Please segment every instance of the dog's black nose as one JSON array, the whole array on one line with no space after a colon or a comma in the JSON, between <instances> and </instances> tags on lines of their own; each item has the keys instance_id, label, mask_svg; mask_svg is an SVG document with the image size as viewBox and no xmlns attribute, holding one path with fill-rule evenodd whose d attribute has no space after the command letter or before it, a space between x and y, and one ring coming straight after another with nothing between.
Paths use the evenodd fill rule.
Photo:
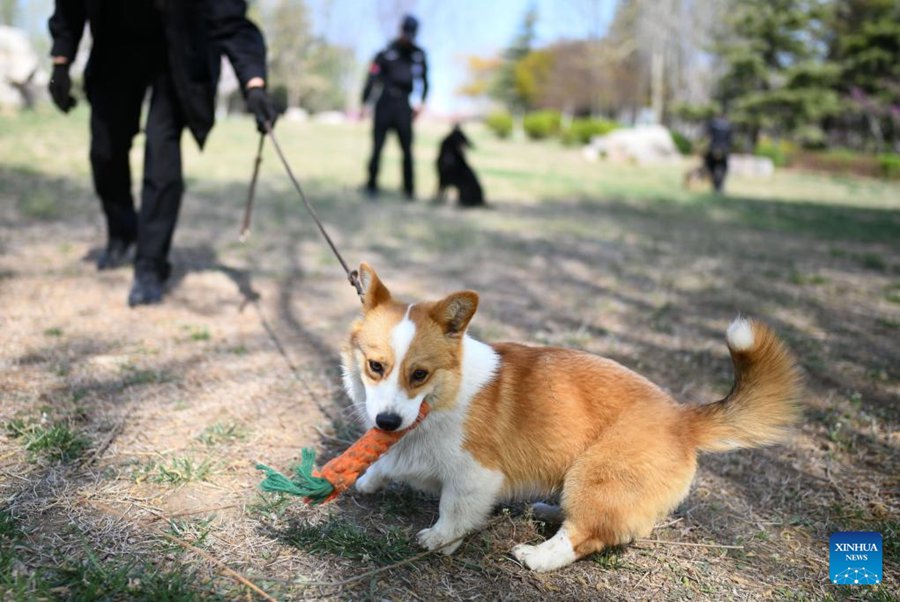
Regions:
<instances>
[{"instance_id":1,"label":"dog's black nose","mask_svg":"<svg viewBox=\"0 0 900 602\"><path fill-rule=\"evenodd\" d=\"M394 431L399 427L402 421L401 417L395 413L379 413L376 417L376 424L378 428L387 431Z\"/></svg>"}]
</instances>

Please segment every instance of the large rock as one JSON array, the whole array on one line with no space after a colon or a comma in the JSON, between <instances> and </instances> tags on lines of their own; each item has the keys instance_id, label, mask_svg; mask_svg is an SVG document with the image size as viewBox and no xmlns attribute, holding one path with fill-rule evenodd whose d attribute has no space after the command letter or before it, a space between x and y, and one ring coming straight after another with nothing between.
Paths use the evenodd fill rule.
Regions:
<instances>
[{"instance_id":1,"label":"large rock","mask_svg":"<svg viewBox=\"0 0 900 602\"><path fill-rule=\"evenodd\" d=\"M312 116L312 121L316 123L335 125L346 123L348 120L347 116L342 111L331 110L333 111L324 111L317 113Z\"/></svg>"},{"instance_id":2,"label":"large rock","mask_svg":"<svg viewBox=\"0 0 900 602\"><path fill-rule=\"evenodd\" d=\"M773 177L775 170L775 166L771 158L744 154L733 154L729 156L728 167L730 174L735 176L751 178L767 179Z\"/></svg>"},{"instance_id":3,"label":"large rock","mask_svg":"<svg viewBox=\"0 0 900 602\"><path fill-rule=\"evenodd\" d=\"M0 25L0 106L7 107L18 107L30 105L34 96L33 81L38 69L38 58L25 32L15 28Z\"/></svg>"},{"instance_id":4,"label":"large rock","mask_svg":"<svg viewBox=\"0 0 900 602\"><path fill-rule=\"evenodd\" d=\"M678 151L667 128L657 125L645 125L632 128L625 128L614 131L604 136L594 137L585 149L584 154L586 158L591 159L602 157L614 162L627 162L642 165L677 162L679 155Z\"/></svg>"}]
</instances>

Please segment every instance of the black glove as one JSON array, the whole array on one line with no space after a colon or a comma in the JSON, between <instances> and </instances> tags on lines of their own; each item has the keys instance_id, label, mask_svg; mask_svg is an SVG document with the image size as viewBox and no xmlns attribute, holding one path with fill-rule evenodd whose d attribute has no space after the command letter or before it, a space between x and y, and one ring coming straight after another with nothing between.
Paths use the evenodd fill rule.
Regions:
<instances>
[{"instance_id":1,"label":"black glove","mask_svg":"<svg viewBox=\"0 0 900 602\"><path fill-rule=\"evenodd\" d=\"M77 104L75 98L71 96L71 80L69 74L69 64L55 64L53 68L52 75L49 84L49 91L53 100L56 105L62 112L67 113Z\"/></svg>"},{"instance_id":2,"label":"black glove","mask_svg":"<svg viewBox=\"0 0 900 602\"><path fill-rule=\"evenodd\" d=\"M267 132L265 125L267 121L270 127L273 127L277 117L277 112L271 99L263 87L253 87L248 90L246 94L246 105L249 112L253 113L256 119L258 131L263 134Z\"/></svg>"}]
</instances>

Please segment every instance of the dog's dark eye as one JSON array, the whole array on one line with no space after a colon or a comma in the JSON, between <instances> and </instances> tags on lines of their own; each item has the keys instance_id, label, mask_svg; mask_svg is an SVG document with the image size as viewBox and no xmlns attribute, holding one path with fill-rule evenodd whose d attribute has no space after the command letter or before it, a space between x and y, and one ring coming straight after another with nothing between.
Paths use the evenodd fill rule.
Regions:
<instances>
[{"instance_id":1,"label":"dog's dark eye","mask_svg":"<svg viewBox=\"0 0 900 602\"><path fill-rule=\"evenodd\" d=\"M422 382L427 378L428 374L427 370L422 369L418 369L412 372L411 379L414 382Z\"/></svg>"},{"instance_id":2,"label":"dog's dark eye","mask_svg":"<svg viewBox=\"0 0 900 602\"><path fill-rule=\"evenodd\" d=\"M382 363L373 360L369 360L368 363L369 369L374 373L380 375L384 373L384 367Z\"/></svg>"}]
</instances>

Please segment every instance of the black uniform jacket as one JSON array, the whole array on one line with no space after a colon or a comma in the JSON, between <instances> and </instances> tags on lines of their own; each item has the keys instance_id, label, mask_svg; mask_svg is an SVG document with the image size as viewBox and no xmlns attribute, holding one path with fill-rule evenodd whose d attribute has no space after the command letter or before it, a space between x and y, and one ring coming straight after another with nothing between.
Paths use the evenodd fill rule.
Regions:
<instances>
[{"instance_id":1,"label":"black uniform jacket","mask_svg":"<svg viewBox=\"0 0 900 602\"><path fill-rule=\"evenodd\" d=\"M93 44L85 76L85 84L89 95L92 83L103 79L106 73L117 78L129 66L120 62L132 60L128 49L145 42L150 44L155 37L163 40L166 57L187 125L201 147L214 123L216 90L219 76L221 55L225 53L234 68L242 88L254 77L266 78L266 50L263 36L255 25L246 18L247 3L242 0L56 0L55 10L48 23L53 39L51 55L74 59L86 22L90 22ZM103 69L111 64L118 69Z\"/></svg>"},{"instance_id":2,"label":"black uniform jacket","mask_svg":"<svg viewBox=\"0 0 900 602\"><path fill-rule=\"evenodd\" d=\"M377 54L371 63L363 91L362 103L368 102L373 93L376 81L382 83L381 99L408 99L409 94L413 91L415 80L420 80L422 85L421 96L421 101L424 102L428 91L427 67L425 53L421 48L412 43L406 44L399 41L394 41L385 49Z\"/></svg>"}]
</instances>

